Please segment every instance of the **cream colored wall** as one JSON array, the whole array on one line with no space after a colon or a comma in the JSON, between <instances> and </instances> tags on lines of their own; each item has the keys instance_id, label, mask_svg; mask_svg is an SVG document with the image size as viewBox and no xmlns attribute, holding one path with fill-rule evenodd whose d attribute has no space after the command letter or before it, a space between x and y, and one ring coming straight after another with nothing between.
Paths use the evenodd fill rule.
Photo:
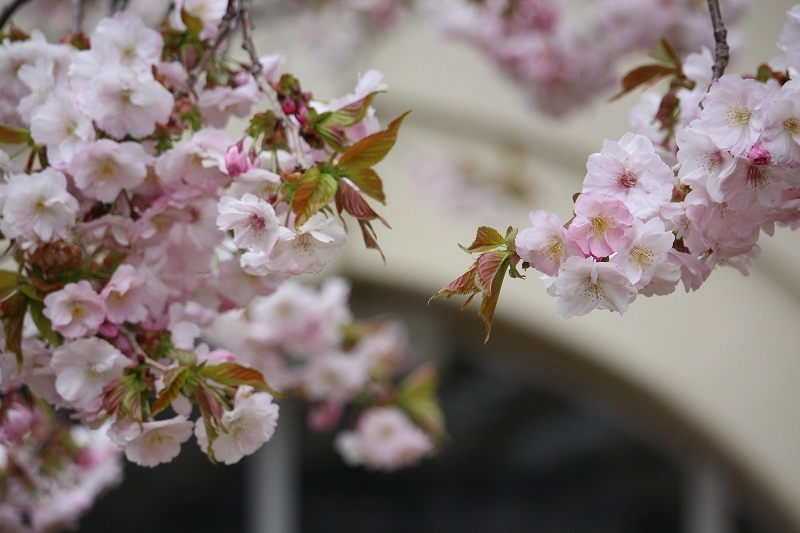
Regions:
<instances>
[{"instance_id":1,"label":"cream colored wall","mask_svg":"<svg viewBox=\"0 0 800 533\"><path fill-rule=\"evenodd\" d=\"M764 253L747 279L732 269L718 269L698 293L636 300L625 317L603 311L565 321L555 311L555 300L545 293L535 275L524 281L507 280L497 315L604 365L630 381L649 390L698 427L736 459L773 496L800 528L800 269L800 235L781 229L777 237L763 243ZM335 265L326 271L395 284L432 294L467 268L471 261L455 244L469 242L481 221L465 213L458 216L438 212L425 191L415 187L407 175L406 161L420 148L466 149L472 157L489 164L497 154L497 142L511 138L524 147L535 199L524 209L508 212L506 223L525 226L529 209L547 209L569 218L572 194L579 189L587 155L599 150L603 138L617 139L627 128L627 111L637 97L601 106L567 124L545 120L524 105L522 98L476 53L458 44L443 42L425 25L414 25L374 47L356 62L364 69L371 65L385 73L391 91L375 101L386 117L416 108L405 124L395 151L378 169L385 180L389 204L381 212L391 222L393 230L379 229L379 240L386 254L386 267L376 253L365 250L356 233ZM793 3L786 0L755 0L746 29L748 45L744 56L728 72L751 68L777 54L775 43L785 12ZM283 49L295 58L288 66L318 97L335 96L351 88L354 75L330 77L299 56L300 49ZM282 31L276 30L266 37L262 52L282 40Z\"/></svg>"}]
</instances>

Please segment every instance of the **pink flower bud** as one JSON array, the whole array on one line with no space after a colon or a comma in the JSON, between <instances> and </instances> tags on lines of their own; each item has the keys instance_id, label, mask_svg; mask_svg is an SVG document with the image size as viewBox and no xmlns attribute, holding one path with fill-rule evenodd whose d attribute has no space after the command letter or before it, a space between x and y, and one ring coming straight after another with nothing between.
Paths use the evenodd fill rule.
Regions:
<instances>
[{"instance_id":1,"label":"pink flower bud","mask_svg":"<svg viewBox=\"0 0 800 533\"><path fill-rule=\"evenodd\" d=\"M748 154L748 157L751 163L755 165L767 165L771 164L772 158L771 153L767 149L763 147L761 142L759 140L751 149Z\"/></svg>"}]
</instances>

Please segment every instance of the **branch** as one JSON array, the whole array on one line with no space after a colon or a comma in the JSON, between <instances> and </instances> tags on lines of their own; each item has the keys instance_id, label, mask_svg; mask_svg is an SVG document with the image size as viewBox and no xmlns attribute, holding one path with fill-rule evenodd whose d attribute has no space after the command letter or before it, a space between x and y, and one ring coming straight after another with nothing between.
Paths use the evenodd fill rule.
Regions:
<instances>
[{"instance_id":1,"label":"branch","mask_svg":"<svg viewBox=\"0 0 800 533\"><path fill-rule=\"evenodd\" d=\"M112 0L111 11L112 15L120 11L126 11L129 0Z\"/></svg>"},{"instance_id":2,"label":"branch","mask_svg":"<svg viewBox=\"0 0 800 533\"><path fill-rule=\"evenodd\" d=\"M239 9L237 5L237 0L228 0L227 10L219 26L219 32L213 44L207 48L197 65L191 70L183 87L179 90L175 96L176 101L180 97L194 92L194 87L200 75L205 69L219 48L226 39L235 26L233 23L238 19L239 13Z\"/></svg>"},{"instance_id":3,"label":"branch","mask_svg":"<svg viewBox=\"0 0 800 533\"><path fill-rule=\"evenodd\" d=\"M0 14L0 30L7 22L20 7L30 0L14 0L5 6Z\"/></svg>"},{"instance_id":4,"label":"branch","mask_svg":"<svg viewBox=\"0 0 800 533\"><path fill-rule=\"evenodd\" d=\"M72 24L71 29L72 33L77 34L82 32L83 21L84 17L84 4L83 0L70 0L70 4L72 16Z\"/></svg>"},{"instance_id":5,"label":"branch","mask_svg":"<svg viewBox=\"0 0 800 533\"><path fill-rule=\"evenodd\" d=\"M300 164L304 161L304 156L302 151L300 131L296 123L291 121L287 115L283 112L282 107L275 98L274 90L268 79L266 86L262 86L258 78L263 75L263 66L254 45L252 34L253 25L251 14L251 0L241 0L242 37L242 48L247 51L252 65L251 70L251 74L261 88L263 93L269 97L274 111L279 119L281 119L292 134L297 163Z\"/></svg>"},{"instance_id":6,"label":"branch","mask_svg":"<svg viewBox=\"0 0 800 533\"><path fill-rule=\"evenodd\" d=\"M729 61L729 47L726 40L727 36L727 31L724 25L720 11L719 0L707 0L714 31L715 44L715 62L713 66L713 72L712 83L716 81L722 76Z\"/></svg>"}]
</instances>

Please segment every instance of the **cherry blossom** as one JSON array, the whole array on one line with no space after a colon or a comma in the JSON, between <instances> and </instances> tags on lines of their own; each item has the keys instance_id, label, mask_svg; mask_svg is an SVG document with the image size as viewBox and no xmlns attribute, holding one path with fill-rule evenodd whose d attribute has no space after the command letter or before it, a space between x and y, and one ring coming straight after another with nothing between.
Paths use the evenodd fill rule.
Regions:
<instances>
[{"instance_id":1,"label":"cherry blossom","mask_svg":"<svg viewBox=\"0 0 800 533\"><path fill-rule=\"evenodd\" d=\"M104 387L114 379L120 377L124 369L131 361L105 340L95 337L88 337L67 342L54 351L51 365L56 375L56 389L59 395L76 409L89 413L97 410L101 405L101 397Z\"/></svg>"}]
</instances>

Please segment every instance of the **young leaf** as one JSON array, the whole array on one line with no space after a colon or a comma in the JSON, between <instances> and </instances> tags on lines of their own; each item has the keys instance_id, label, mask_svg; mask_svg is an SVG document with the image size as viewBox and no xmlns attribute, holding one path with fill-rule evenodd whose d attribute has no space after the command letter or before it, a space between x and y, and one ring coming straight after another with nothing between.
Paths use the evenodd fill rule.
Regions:
<instances>
[{"instance_id":1,"label":"young leaf","mask_svg":"<svg viewBox=\"0 0 800 533\"><path fill-rule=\"evenodd\" d=\"M471 252L485 252L496 248L504 244L505 240L499 232L493 228L483 226L478 228L474 242L464 251Z\"/></svg>"},{"instance_id":2,"label":"young leaf","mask_svg":"<svg viewBox=\"0 0 800 533\"><path fill-rule=\"evenodd\" d=\"M617 99L640 86L646 84L652 84L669 75L677 73L675 68L670 67L659 64L648 64L634 69L624 76L622 80L622 90L611 98L612 101Z\"/></svg>"},{"instance_id":3,"label":"young leaf","mask_svg":"<svg viewBox=\"0 0 800 533\"><path fill-rule=\"evenodd\" d=\"M495 277L491 285L491 289L488 293L484 293L479 310L479 314L483 319L485 323L487 333L484 342L488 342L493 322L494 315L498 301L500 292L505 275L509 265L508 255L505 260L501 263L500 267L496 272Z\"/></svg>"},{"instance_id":4,"label":"young leaf","mask_svg":"<svg viewBox=\"0 0 800 533\"><path fill-rule=\"evenodd\" d=\"M295 226L299 227L326 205L333 199L336 193L338 184L336 178L330 174L321 172L318 168L312 167L306 171L298 183L297 188L292 203L293 212L297 215Z\"/></svg>"},{"instance_id":5,"label":"young leaf","mask_svg":"<svg viewBox=\"0 0 800 533\"><path fill-rule=\"evenodd\" d=\"M477 281L481 286L482 292L488 295L492 294L493 287L498 271L500 271L504 264L508 263L509 252L501 250L493 250L495 251L486 252L480 255L476 261Z\"/></svg>"},{"instance_id":6,"label":"young leaf","mask_svg":"<svg viewBox=\"0 0 800 533\"><path fill-rule=\"evenodd\" d=\"M15 272L4 270L0 270L0 302L6 298L18 287L20 280L19 276Z\"/></svg>"},{"instance_id":7,"label":"young leaf","mask_svg":"<svg viewBox=\"0 0 800 533\"><path fill-rule=\"evenodd\" d=\"M383 191L382 181L376 172L370 168L360 168L353 170L348 168L345 175L364 193L385 205L385 195Z\"/></svg>"},{"instance_id":8,"label":"young leaf","mask_svg":"<svg viewBox=\"0 0 800 533\"><path fill-rule=\"evenodd\" d=\"M379 219L386 227L390 227L386 220L373 210L350 180L345 178L340 180L337 193L337 204L346 211L355 217L360 220L368 220Z\"/></svg>"},{"instance_id":9,"label":"young leaf","mask_svg":"<svg viewBox=\"0 0 800 533\"><path fill-rule=\"evenodd\" d=\"M62 343L63 338L60 334L53 330L51 322L43 313L44 305L42 301L34 299L29 300L29 309L31 317L42 337L53 346L58 346Z\"/></svg>"},{"instance_id":10,"label":"young leaf","mask_svg":"<svg viewBox=\"0 0 800 533\"><path fill-rule=\"evenodd\" d=\"M380 254L385 264L386 262L385 257L380 247L377 242L374 229L372 227L370 222L366 220L358 220L362 233L365 245L369 249L376 249Z\"/></svg>"},{"instance_id":11,"label":"young leaf","mask_svg":"<svg viewBox=\"0 0 800 533\"><path fill-rule=\"evenodd\" d=\"M5 144L23 144L28 142L30 138L30 133L28 130L3 124L0 124L0 143Z\"/></svg>"},{"instance_id":12,"label":"young leaf","mask_svg":"<svg viewBox=\"0 0 800 533\"><path fill-rule=\"evenodd\" d=\"M230 362L227 362L214 365L207 365L202 368L198 374L222 385L236 387L243 385L250 386L257 390L268 392L275 396L282 397L284 395L270 387L265 381L262 374L257 370L234 363Z\"/></svg>"},{"instance_id":13,"label":"young leaf","mask_svg":"<svg viewBox=\"0 0 800 533\"><path fill-rule=\"evenodd\" d=\"M171 372L169 376L165 373L165 386L151 409L154 416L158 414L168 407L173 401L177 399L189 373L189 369L185 367L178 367L175 372Z\"/></svg>"},{"instance_id":14,"label":"young leaf","mask_svg":"<svg viewBox=\"0 0 800 533\"><path fill-rule=\"evenodd\" d=\"M397 390L398 403L410 416L415 423L437 440L442 440L446 435L444 427L444 416L435 396L438 380L438 372L433 364L424 364L416 369L399 384Z\"/></svg>"},{"instance_id":15,"label":"young leaf","mask_svg":"<svg viewBox=\"0 0 800 533\"><path fill-rule=\"evenodd\" d=\"M23 325L28 302L28 298L20 292L16 293L0 303L0 310L6 335L6 350L10 351L15 354L18 366L21 367L23 360L21 346Z\"/></svg>"},{"instance_id":16,"label":"young leaf","mask_svg":"<svg viewBox=\"0 0 800 533\"><path fill-rule=\"evenodd\" d=\"M348 149L339 159L339 165L351 169L355 169L372 167L383 159L395 144L399 129L404 119L411 111L407 111L399 117L390 123L386 130L380 131L367 136Z\"/></svg>"},{"instance_id":17,"label":"young leaf","mask_svg":"<svg viewBox=\"0 0 800 533\"><path fill-rule=\"evenodd\" d=\"M477 275L476 265L473 265L470 269L443 288L431 297L430 301L442 295L447 299L455 295L473 295L481 291L476 281Z\"/></svg>"}]
</instances>

